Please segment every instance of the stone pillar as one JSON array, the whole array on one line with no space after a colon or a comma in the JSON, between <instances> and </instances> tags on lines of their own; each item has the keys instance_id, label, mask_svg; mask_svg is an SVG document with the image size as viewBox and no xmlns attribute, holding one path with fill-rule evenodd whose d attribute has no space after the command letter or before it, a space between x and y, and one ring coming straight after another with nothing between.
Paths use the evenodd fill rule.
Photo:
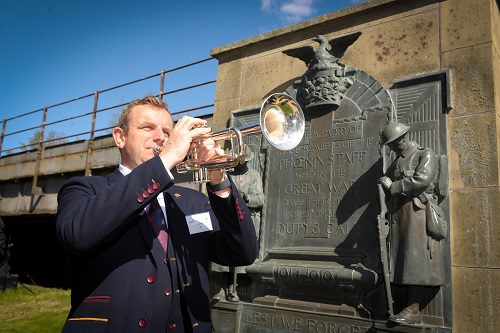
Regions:
<instances>
[{"instance_id":1,"label":"stone pillar","mask_svg":"<svg viewBox=\"0 0 500 333\"><path fill-rule=\"evenodd\" d=\"M441 26L441 66L452 71L452 108L448 117L449 128L450 176L451 248L453 297L453 322L454 332L497 332L500 327L500 320L497 312L500 305L500 232L499 144L500 108L500 17L498 3L493 0L450 0L440 3Z\"/></svg>"}]
</instances>

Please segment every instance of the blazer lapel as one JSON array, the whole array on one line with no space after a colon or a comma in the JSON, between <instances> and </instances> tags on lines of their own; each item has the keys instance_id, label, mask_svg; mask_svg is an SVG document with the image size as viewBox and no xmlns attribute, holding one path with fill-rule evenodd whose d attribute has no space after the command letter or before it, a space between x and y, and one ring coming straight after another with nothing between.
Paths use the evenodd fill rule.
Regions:
<instances>
[{"instance_id":1,"label":"blazer lapel","mask_svg":"<svg viewBox=\"0 0 500 333\"><path fill-rule=\"evenodd\" d=\"M150 250L152 254L152 263L157 267L156 259L154 258L158 258L162 261L165 256L165 252L161 244L157 238L154 231L152 226L151 226L147 215L144 209L136 218L136 224L144 241L146 245ZM117 169L108 176L108 183L111 184L119 179L125 176Z\"/></svg>"}]
</instances>

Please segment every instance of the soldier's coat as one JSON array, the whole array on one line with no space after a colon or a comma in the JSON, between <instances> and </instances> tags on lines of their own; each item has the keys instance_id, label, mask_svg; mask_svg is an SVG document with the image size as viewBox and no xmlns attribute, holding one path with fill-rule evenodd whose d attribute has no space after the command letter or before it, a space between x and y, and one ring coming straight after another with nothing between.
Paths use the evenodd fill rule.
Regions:
<instances>
[{"instance_id":1,"label":"soldier's coat","mask_svg":"<svg viewBox=\"0 0 500 333\"><path fill-rule=\"evenodd\" d=\"M419 147L415 142L411 143L391 165L388 169L386 174L393 182L390 189L392 198L390 202L389 209L393 223L392 227L391 248L391 277L394 284L436 286L443 285L445 281L444 267L440 242L429 237L426 230L426 206L421 199L423 193L428 193L432 199L438 201L434 193L434 183L438 174L438 162L434 153L431 149Z\"/></svg>"}]
</instances>

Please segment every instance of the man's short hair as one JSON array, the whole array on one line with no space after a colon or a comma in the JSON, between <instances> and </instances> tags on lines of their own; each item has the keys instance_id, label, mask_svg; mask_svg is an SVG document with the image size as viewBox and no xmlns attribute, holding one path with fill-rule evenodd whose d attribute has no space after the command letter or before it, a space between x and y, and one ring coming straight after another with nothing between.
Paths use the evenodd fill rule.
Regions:
<instances>
[{"instance_id":1,"label":"man's short hair","mask_svg":"<svg viewBox=\"0 0 500 333\"><path fill-rule=\"evenodd\" d=\"M126 106L122 111L118 120L117 127L119 127L128 133L129 125L129 121L130 113L134 107L144 105L149 105L155 108L163 109L169 112L167 105L165 104L163 100L154 96L146 96L146 97L139 99L133 101Z\"/></svg>"}]
</instances>

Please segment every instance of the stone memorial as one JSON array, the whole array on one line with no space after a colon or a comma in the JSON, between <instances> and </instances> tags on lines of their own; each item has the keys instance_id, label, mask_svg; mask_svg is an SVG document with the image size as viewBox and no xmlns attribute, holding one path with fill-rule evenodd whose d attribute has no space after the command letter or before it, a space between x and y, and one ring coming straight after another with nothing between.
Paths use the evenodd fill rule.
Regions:
<instances>
[{"instance_id":1,"label":"stone memorial","mask_svg":"<svg viewBox=\"0 0 500 333\"><path fill-rule=\"evenodd\" d=\"M315 50L310 46L283 51L289 56L299 58L307 64L307 71L285 91L300 103L304 111L306 122L305 134L300 144L292 150L282 151L275 149L260 136L245 137L245 141L255 153L253 168L259 171L262 178L266 200L261 213L259 258L238 276L237 289L240 302L235 305L222 302L214 302L214 320L220 332L372 332L376 330L399 332L403 328L409 332L433 331L444 326L443 296L449 289L438 287L447 283L442 280L430 294L417 321L390 321L406 306L407 288L393 284L394 274L388 270L395 267L391 261L395 219L390 209L381 215L381 206L390 205L389 195L378 191L378 182L396 156L381 141L381 133L389 123L399 121L411 124L411 111L398 114L398 103L392 99L405 94L404 89L390 92L369 74L338 62L341 55L360 35L355 34L331 41L319 35L314 40L320 44ZM238 127L257 120L259 110L244 110L232 113L232 126ZM442 278L448 280L449 262L445 254ZM404 133L414 136L422 132L420 125ZM425 115L440 113L441 108L425 109ZM444 253L448 249L446 240L436 244ZM387 233L382 236L380 221L386 221ZM421 145L430 145L424 139Z\"/></svg>"}]
</instances>

